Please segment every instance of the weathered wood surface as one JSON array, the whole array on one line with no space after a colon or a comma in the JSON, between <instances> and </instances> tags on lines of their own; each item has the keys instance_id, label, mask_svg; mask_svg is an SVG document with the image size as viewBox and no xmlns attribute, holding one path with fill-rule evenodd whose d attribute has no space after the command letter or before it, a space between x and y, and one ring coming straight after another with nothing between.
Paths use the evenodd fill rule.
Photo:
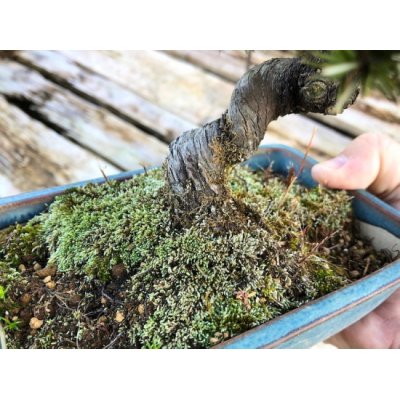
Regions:
<instances>
[{"instance_id":1,"label":"weathered wood surface","mask_svg":"<svg viewBox=\"0 0 400 400\"><path fill-rule=\"evenodd\" d=\"M16 60L36 69L49 78L80 95L105 108L134 124L145 127L162 137L165 141L170 142L184 131L194 128L195 125L174 114L141 96L124 85L102 75L59 52L51 51L18 51L13 55ZM110 73L109 77L117 79L117 77ZM90 61L85 64L90 67Z\"/></svg>"},{"instance_id":2,"label":"weathered wood surface","mask_svg":"<svg viewBox=\"0 0 400 400\"><path fill-rule=\"evenodd\" d=\"M232 91L232 85L211 74L206 73L201 69L186 62L177 60L161 52L149 51L91 51L87 52L77 51L62 51L70 58L106 77L125 86L149 101L197 125L202 125L219 117L222 110L226 110Z\"/></svg>"},{"instance_id":3,"label":"weathered wood surface","mask_svg":"<svg viewBox=\"0 0 400 400\"><path fill-rule=\"evenodd\" d=\"M347 109L342 114L335 116L312 114L313 118L333 128L347 132L352 136L357 136L366 132L376 132L385 134L393 138L398 141L400 141L400 125L395 123L384 121L380 119L356 109Z\"/></svg>"},{"instance_id":4,"label":"weathered wood surface","mask_svg":"<svg viewBox=\"0 0 400 400\"><path fill-rule=\"evenodd\" d=\"M288 57L291 55L276 51L273 51L265 53L261 53L256 51L252 52L249 60L247 53L244 51L225 51L207 50L203 51L189 50L169 50L164 52L166 53L175 57L175 58L182 59L200 67L207 71L212 73L228 81L235 82L247 71L248 61L250 61L250 65L258 64L275 57Z\"/></svg>"},{"instance_id":5,"label":"weathered wood surface","mask_svg":"<svg viewBox=\"0 0 400 400\"><path fill-rule=\"evenodd\" d=\"M313 152L319 154L319 159L329 157L333 157L340 153L349 143L351 139L328 127L311 120L303 116L291 114L279 119L270 124L267 131L266 138L272 133L274 133L280 137L285 138L290 141L292 146L304 150L307 146L312 135L313 130L315 129L316 133L312 141L311 148Z\"/></svg>"},{"instance_id":6,"label":"weathered wood surface","mask_svg":"<svg viewBox=\"0 0 400 400\"><path fill-rule=\"evenodd\" d=\"M101 169L107 174L118 173L119 169L102 160L56 133L39 122L32 119L16 107L10 104L0 95L0 197L6 196L39 188L54 186L101 176Z\"/></svg>"},{"instance_id":7,"label":"weathered wood surface","mask_svg":"<svg viewBox=\"0 0 400 400\"><path fill-rule=\"evenodd\" d=\"M178 51L174 50L166 51L166 53L179 59L182 59L218 76L224 79L235 83L246 71L247 64L247 60L236 57L233 56L224 51L203 51L181 50Z\"/></svg>"},{"instance_id":8,"label":"weathered wood surface","mask_svg":"<svg viewBox=\"0 0 400 400\"><path fill-rule=\"evenodd\" d=\"M385 121L400 124L400 105L383 98L377 97L367 96L369 97L363 97L360 102L357 102L355 106L359 109L371 115L381 119Z\"/></svg>"},{"instance_id":9,"label":"weathered wood surface","mask_svg":"<svg viewBox=\"0 0 400 400\"><path fill-rule=\"evenodd\" d=\"M21 102L28 112L33 112L39 118L55 127L65 136L121 169L138 169L143 165L152 166L161 164L167 153L167 145L155 138L144 133L134 126L122 120L101 107L91 104L68 91L50 82L34 71L12 61L2 60L0 64L0 93L12 101Z\"/></svg>"}]
</instances>

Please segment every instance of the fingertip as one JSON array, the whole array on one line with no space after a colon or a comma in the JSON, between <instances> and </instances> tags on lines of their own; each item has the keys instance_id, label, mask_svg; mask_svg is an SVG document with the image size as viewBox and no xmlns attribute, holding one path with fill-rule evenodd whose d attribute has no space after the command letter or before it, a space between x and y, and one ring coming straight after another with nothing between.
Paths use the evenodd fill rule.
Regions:
<instances>
[{"instance_id":1,"label":"fingertip","mask_svg":"<svg viewBox=\"0 0 400 400\"><path fill-rule=\"evenodd\" d=\"M328 185L329 180L327 175L329 175L329 171L326 170L323 165L319 164L317 164L312 167L311 172L312 177L315 181L324 186Z\"/></svg>"},{"instance_id":2,"label":"fingertip","mask_svg":"<svg viewBox=\"0 0 400 400\"><path fill-rule=\"evenodd\" d=\"M343 154L342 154L334 158L320 163L314 166L311 170L312 177L319 183L324 186L331 187L337 187L338 173L340 176L340 171L344 165L345 166L349 159ZM340 185L340 179L339 181L339 187Z\"/></svg>"}]
</instances>

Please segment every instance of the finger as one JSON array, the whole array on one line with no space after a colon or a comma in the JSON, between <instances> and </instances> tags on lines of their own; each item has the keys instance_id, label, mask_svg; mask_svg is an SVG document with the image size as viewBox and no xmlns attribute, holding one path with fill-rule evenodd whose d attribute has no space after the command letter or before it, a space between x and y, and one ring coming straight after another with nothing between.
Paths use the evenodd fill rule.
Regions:
<instances>
[{"instance_id":1,"label":"finger","mask_svg":"<svg viewBox=\"0 0 400 400\"><path fill-rule=\"evenodd\" d=\"M400 145L384 135L374 134L364 134L355 139L340 155L333 159L318 164L312 168L312 177L322 185L332 188L351 190L358 189L367 189L382 198L389 203L400 209Z\"/></svg>"}]
</instances>

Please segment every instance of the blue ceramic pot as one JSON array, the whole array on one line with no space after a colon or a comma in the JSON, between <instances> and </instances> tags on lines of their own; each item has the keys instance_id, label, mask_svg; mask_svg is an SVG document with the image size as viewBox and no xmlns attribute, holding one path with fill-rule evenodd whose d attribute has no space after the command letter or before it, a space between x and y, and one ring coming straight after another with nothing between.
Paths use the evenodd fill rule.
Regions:
<instances>
[{"instance_id":1,"label":"blue ceramic pot","mask_svg":"<svg viewBox=\"0 0 400 400\"><path fill-rule=\"evenodd\" d=\"M340 331L361 318L380 304L400 286L400 259L346 287L313 301L218 345L217 348L308 348ZM353 191L353 210L363 232L373 240L374 245L379 248L386 248L395 252L400 250L400 212L365 191ZM44 210L54 197L73 187L82 186L90 182L99 184L104 183L104 178L52 188L0 199L0 229L16 222L24 222ZM297 172L300 168L304 155L296 150L282 145L273 145L260 148L259 152L246 163L253 169L264 169L271 166L273 171L285 176L292 167ZM315 161L308 157L298 181L302 184L311 187L316 185L311 176L310 170ZM144 171L140 170L111 176L109 179L125 180Z\"/></svg>"}]
</instances>

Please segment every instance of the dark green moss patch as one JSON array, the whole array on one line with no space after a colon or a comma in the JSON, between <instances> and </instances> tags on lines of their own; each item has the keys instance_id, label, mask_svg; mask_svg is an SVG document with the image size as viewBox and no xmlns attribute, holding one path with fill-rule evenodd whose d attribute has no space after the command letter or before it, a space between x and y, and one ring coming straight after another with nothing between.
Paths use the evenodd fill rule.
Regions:
<instances>
[{"instance_id":1,"label":"dark green moss patch","mask_svg":"<svg viewBox=\"0 0 400 400\"><path fill-rule=\"evenodd\" d=\"M16 324L6 331L9 347L57 348L74 347L103 348L116 347L165 348L209 347L345 285L383 265L389 260L387 255L375 252L370 245L359 238L352 224L349 196L344 192L316 188L310 190L263 172L254 173L240 166L233 170L230 177L231 197L223 204L200 210L191 228L181 227L173 217L165 195L162 171L154 170L125 182L109 182L101 186L89 185L58 197L49 210L23 226L16 226L0 232L0 317Z\"/></svg>"}]
</instances>

